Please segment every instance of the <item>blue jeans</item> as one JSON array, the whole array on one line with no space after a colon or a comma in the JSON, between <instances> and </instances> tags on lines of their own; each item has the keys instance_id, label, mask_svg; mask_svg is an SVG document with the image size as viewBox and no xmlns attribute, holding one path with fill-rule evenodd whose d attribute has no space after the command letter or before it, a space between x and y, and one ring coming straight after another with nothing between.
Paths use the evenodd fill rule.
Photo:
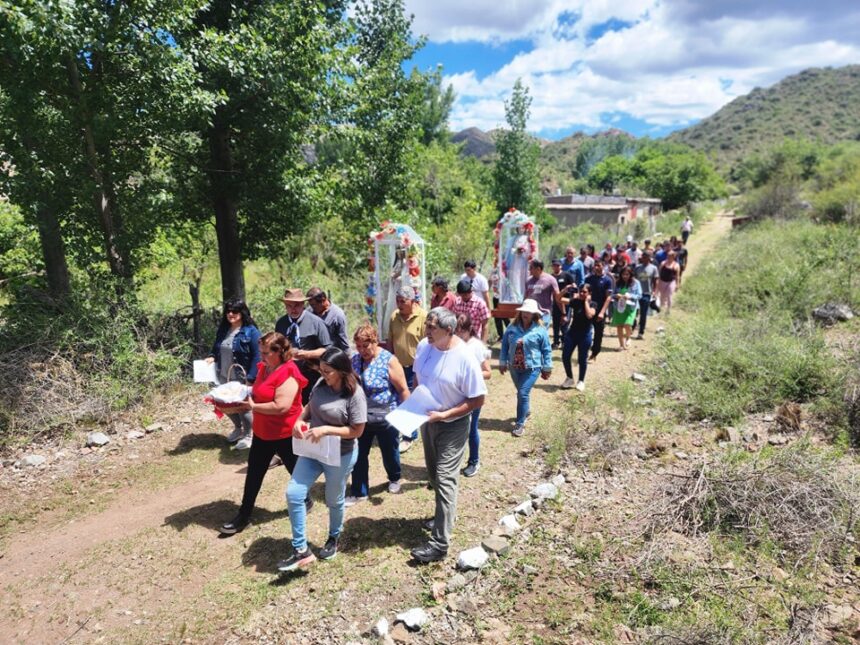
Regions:
<instances>
[{"instance_id":1,"label":"blue jeans","mask_svg":"<svg viewBox=\"0 0 860 645\"><path fill-rule=\"evenodd\" d=\"M357 459L352 472L351 495L358 497L368 496L369 476L369 457L374 437L377 438L382 457L384 467L390 482L400 481L401 475L401 468L399 446L400 432L384 420L380 422L367 423L362 434L358 439L358 448Z\"/></svg>"},{"instance_id":2,"label":"blue jeans","mask_svg":"<svg viewBox=\"0 0 860 645\"><path fill-rule=\"evenodd\" d=\"M414 371L413 366L403 366L405 376L408 388L410 392L415 389ZM418 439L419 431L415 430L408 438L404 436L403 439L410 441L414 441Z\"/></svg>"},{"instance_id":3,"label":"blue jeans","mask_svg":"<svg viewBox=\"0 0 860 645\"><path fill-rule=\"evenodd\" d=\"M576 332L572 329L565 335L562 356L562 362L567 378L572 378L572 371L571 360L574 349L578 350L579 381L584 381L587 369L588 353L591 347L593 338L592 329L590 328L586 333Z\"/></svg>"},{"instance_id":4,"label":"blue jeans","mask_svg":"<svg viewBox=\"0 0 860 645\"><path fill-rule=\"evenodd\" d=\"M467 462L467 466L479 463L479 453L480 439L478 425L481 408L477 408L471 412L470 429L468 443L469 454Z\"/></svg>"},{"instance_id":5,"label":"blue jeans","mask_svg":"<svg viewBox=\"0 0 860 645\"><path fill-rule=\"evenodd\" d=\"M337 466L326 465L314 459L301 456L299 457L286 490L286 496L293 535L292 544L297 553L307 549L306 528L306 510L305 501L313 484L321 474L325 473L325 494L326 504L329 510L329 536L338 537L342 531L344 512L344 498L346 481L356 461L358 449L354 444L353 451L341 456L341 463Z\"/></svg>"},{"instance_id":6,"label":"blue jeans","mask_svg":"<svg viewBox=\"0 0 860 645\"><path fill-rule=\"evenodd\" d=\"M517 404L516 423L521 425L525 423L526 419L530 412L530 393L541 372L540 368L535 368L522 370L511 368L510 372L512 380L517 390Z\"/></svg>"},{"instance_id":7,"label":"blue jeans","mask_svg":"<svg viewBox=\"0 0 860 645\"><path fill-rule=\"evenodd\" d=\"M639 301L639 310L638 314L639 316L638 333L643 336L645 329L648 315L650 310L651 294L647 294L642 296Z\"/></svg>"}]
</instances>

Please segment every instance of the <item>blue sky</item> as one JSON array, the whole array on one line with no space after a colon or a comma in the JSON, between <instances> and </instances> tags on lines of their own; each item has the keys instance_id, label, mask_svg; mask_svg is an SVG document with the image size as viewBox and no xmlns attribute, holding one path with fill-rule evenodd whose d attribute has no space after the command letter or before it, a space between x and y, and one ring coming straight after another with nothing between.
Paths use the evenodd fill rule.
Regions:
<instances>
[{"instance_id":1,"label":"blue sky","mask_svg":"<svg viewBox=\"0 0 860 645\"><path fill-rule=\"evenodd\" d=\"M636 135L658 137L695 123L756 86L767 86L808 67L840 66L860 63L860 2L837 0L502 0L406 0L407 11L414 15L413 32L427 36L427 46L416 55L413 64L424 70L442 64L446 83L452 84L458 97L451 115L451 130L474 126L485 130L504 125L504 102L518 77L529 87L532 100L530 130L539 136L555 140L580 130L593 132L616 127Z\"/></svg>"}]
</instances>

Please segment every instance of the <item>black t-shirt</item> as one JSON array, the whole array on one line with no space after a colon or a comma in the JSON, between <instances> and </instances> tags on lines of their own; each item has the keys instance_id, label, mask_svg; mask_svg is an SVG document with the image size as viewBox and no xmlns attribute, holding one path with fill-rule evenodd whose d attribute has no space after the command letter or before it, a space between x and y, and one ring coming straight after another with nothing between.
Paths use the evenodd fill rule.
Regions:
<instances>
[{"instance_id":1,"label":"black t-shirt","mask_svg":"<svg viewBox=\"0 0 860 645\"><path fill-rule=\"evenodd\" d=\"M585 311L584 302L577 298L570 301L569 315L571 316L570 331L575 334L586 333L591 329L593 322L593 318L587 318ZM595 316L598 309L594 301L589 301L591 308L595 310Z\"/></svg>"},{"instance_id":2,"label":"black t-shirt","mask_svg":"<svg viewBox=\"0 0 860 645\"><path fill-rule=\"evenodd\" d=\"M567 286L572 285L576 285L576 281L573 275L566 271L562 271L558 274L551 274L556 281L559 287L559 291L563 291ZM558 307L557 306L554 302L554 307Z\"/></svg>"}]
</instances>

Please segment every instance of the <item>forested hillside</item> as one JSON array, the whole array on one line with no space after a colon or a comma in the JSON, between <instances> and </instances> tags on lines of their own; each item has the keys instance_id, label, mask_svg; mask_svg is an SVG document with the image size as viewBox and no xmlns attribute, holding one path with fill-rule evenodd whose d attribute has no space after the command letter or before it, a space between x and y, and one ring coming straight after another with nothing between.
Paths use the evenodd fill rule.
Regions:
<instances>
[{"instance_id":1,"label":"forested hillside","mask_svg":"<svg viewBox=\"0 0 860 645\"><path fill-rule=\"evenodd\" d=\"M860 139L860 64L837 68L809 69L787 78L768 88L757 88L748 94L737 98L711 116L690 127L671 134L668 140L686 144L713 155L721 167L728 170L744 158L764 151L788 138L801 138L819 141L826 144Z\"/></svg>"}]
</instances>

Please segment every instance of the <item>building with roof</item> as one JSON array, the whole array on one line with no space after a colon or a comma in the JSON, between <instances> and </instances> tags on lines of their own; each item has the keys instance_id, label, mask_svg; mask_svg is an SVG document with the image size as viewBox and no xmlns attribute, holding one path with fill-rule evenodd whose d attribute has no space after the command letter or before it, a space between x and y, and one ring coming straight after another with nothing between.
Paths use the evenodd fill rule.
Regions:
<instances>
[{"instance_id":1,"label":"building with roof","mask_svg":"<svg viewBox=\"0 0 860 645\"><path fill-rule=\"evenodd\" d=\"M545 207L556 219L561 224L568 227L573 227L586 222L592 222L606 228L625 224L640 218L652 218L662 213L662 203L660 199L645 197L629 197L609 195L595 195L569 194L546 197Z\"/></svg>"}]
</instances>

